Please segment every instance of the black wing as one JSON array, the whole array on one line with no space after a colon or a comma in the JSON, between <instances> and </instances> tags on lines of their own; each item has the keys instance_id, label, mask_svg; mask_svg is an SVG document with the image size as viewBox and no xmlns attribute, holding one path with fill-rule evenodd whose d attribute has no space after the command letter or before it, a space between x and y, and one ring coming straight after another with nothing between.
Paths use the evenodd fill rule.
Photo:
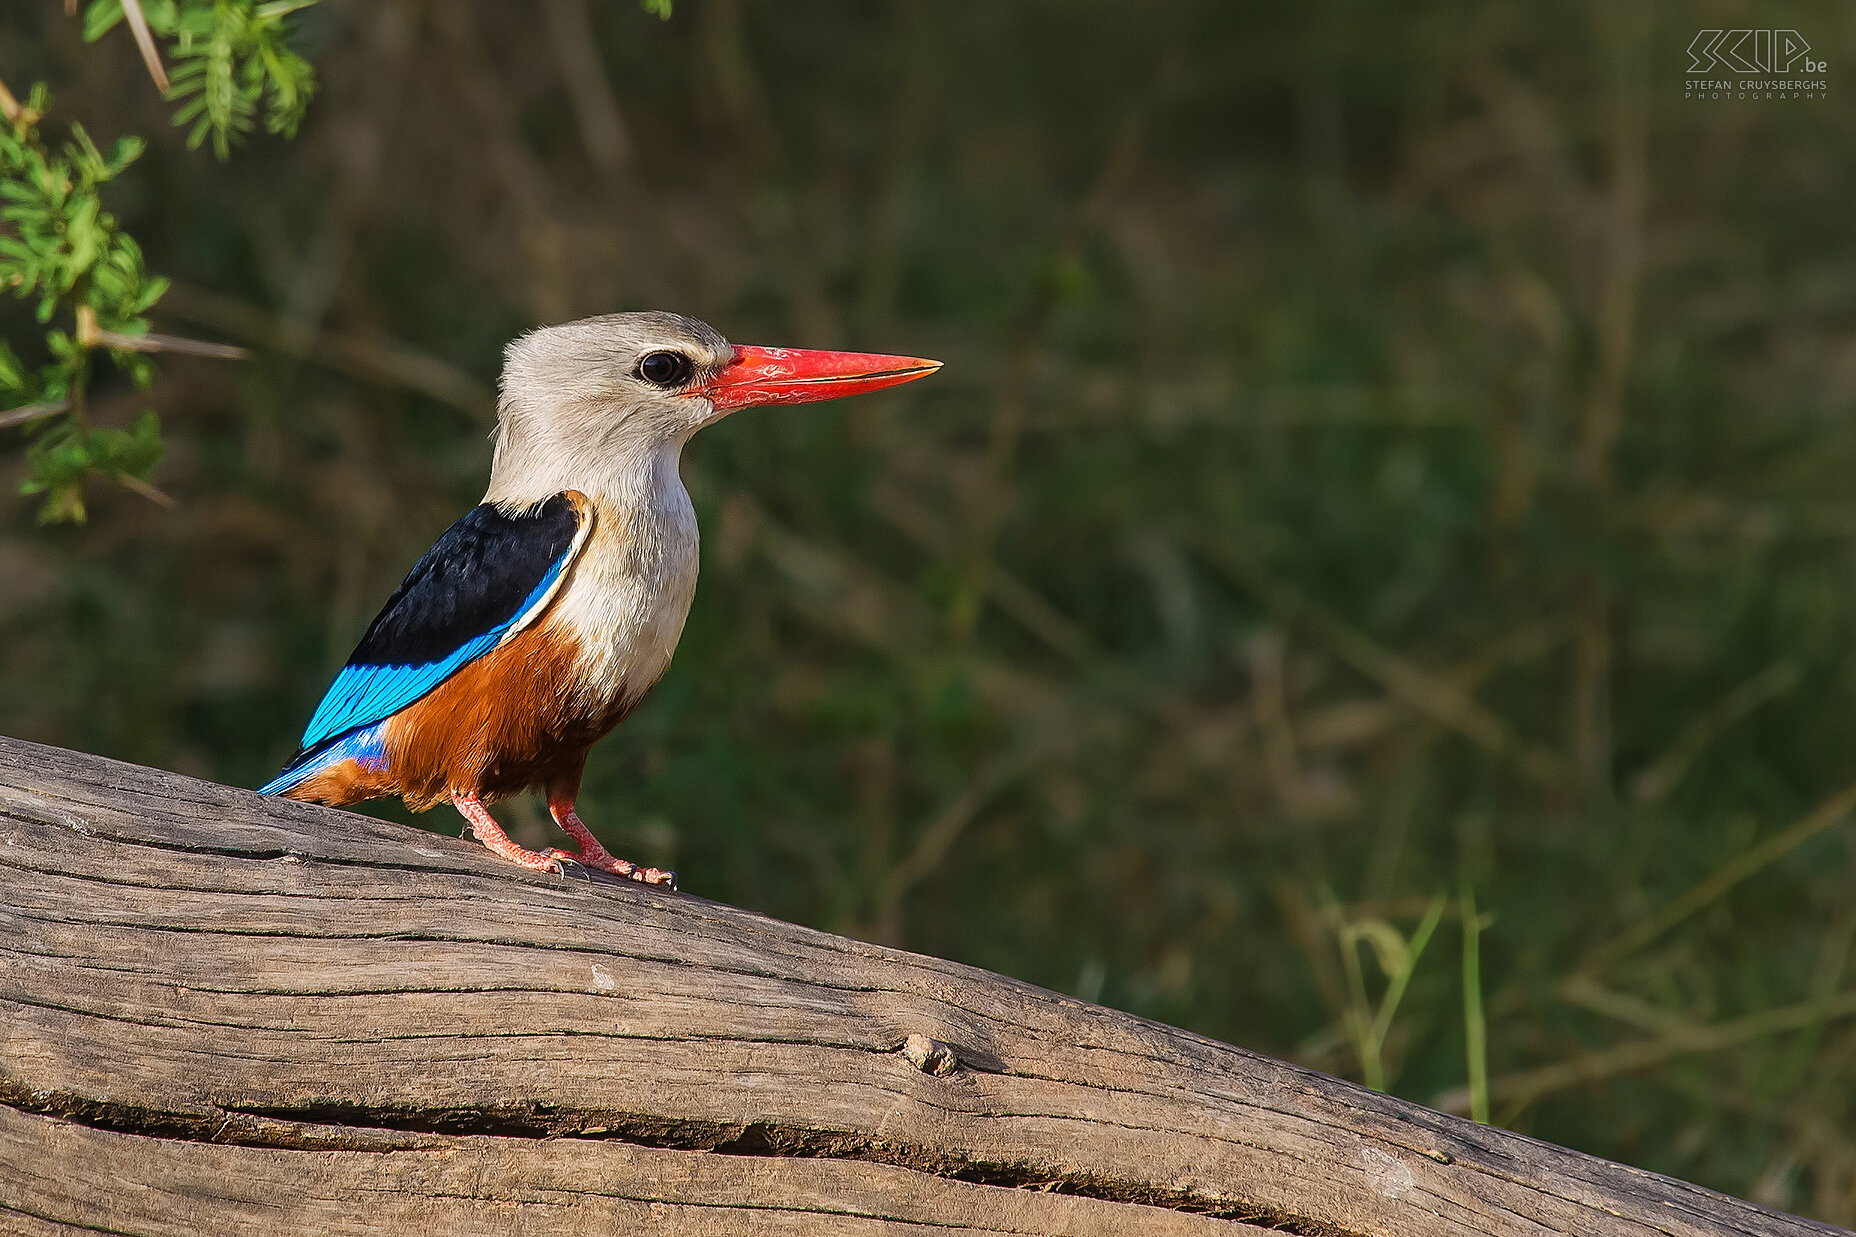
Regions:
<instances>
[{"instance_id":1,"label":"black wing","mask_svg":"<svg viewBox=\"0 0 1856 1237\"><path fill-rule=\"evenodd\" d=\"M477 506L448 529L412 569L367 630L309 722L301 742L305 752L338 735L381 721L427 694L464 665L490 651L525 616L548 597L577 549L582 525L590 517L578 495L562 493L521 514L511 517L490 503Z\"/></svg>"}]
</instances>

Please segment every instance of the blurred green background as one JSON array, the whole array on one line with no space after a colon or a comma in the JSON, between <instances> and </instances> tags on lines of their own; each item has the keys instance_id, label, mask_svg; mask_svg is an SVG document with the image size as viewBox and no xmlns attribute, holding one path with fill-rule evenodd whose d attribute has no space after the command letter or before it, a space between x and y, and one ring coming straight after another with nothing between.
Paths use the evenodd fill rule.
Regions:
<instances>
[{"instance_id":1,"label":"blurred green background","mask_svg":"<svg viewBox=\"0 0 1856 1237\"><path fill-rule=\"evenodd\" d=\"M1842 76L1856 58L1856 10L1817 4L1028 2L1014 5L680 0L667 24L627 0L329 0L301 17L301 44L325 79L300 140L259 139L227 165L185 150L122 30L91 47L51 0L0 16L0 78L52 83L63 119L155 140L108 202L176 286L155 327L252 345L249 363L167 360L154 391L99 390L101 423L159 408L171 448L155 479L178 507L95 485L89 525L38 528L24 498L0 517L0 731L253 787L275 771L351 642L423 548L482 493L500 346L530 325L627 308L676 308L747 342L905 352L945 359L941 376L877 398L740 415L694 441L684 467L705 530L703 580L676 663L644 708L595 752L581 809L621 854L678 868L691 892L998 970L1463 1111L1484 1100L1497 1123L1844 1224L1856 1223L1856 743L1856 230L1856 121ZM1686 48L1700 27L1795 27L1829 65L1826 99L1685 100ZM540 840L544 814L526 801L501 810L522 838ZM7 301L0 330L29 342L30 308ZM20 476L18 431L3 432L0 484Z\"/></svg>"}]
</instances>

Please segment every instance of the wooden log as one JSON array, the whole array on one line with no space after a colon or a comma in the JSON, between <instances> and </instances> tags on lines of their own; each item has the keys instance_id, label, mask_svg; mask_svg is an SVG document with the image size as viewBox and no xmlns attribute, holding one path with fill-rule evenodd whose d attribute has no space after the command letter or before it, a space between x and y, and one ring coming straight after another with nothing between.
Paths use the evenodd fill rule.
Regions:
<instances>
[{"instance_id":1,"label":"wooden log","mask_svg":"<svg viewBox=\"0 0 1856 1237\"><path fill-rule=\"evenodd\" d=\"M23 1233L249 1234L798 1233L1232 1234L1261 1228L1307 1234L1577 1234L1583 1237L1824 1234L1838 1231L1679 1182L1448 1116L1307 1070L972 968L833 936L681 894L525 873L464 841L66 751L0 738L0 1230Z\"/></svg>"}]
</instances>

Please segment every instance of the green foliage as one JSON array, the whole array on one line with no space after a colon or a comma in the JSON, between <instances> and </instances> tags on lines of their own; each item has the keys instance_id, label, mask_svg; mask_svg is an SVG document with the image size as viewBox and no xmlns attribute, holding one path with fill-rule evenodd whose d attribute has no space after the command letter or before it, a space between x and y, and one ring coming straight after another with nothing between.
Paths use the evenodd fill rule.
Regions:
<instances>
[{"instance_id":1,"label":"green foliage","mask_svg":"<svg viewBox=\"0 0 1856 1237\"><path fill-rule=\"evenodd\" d=\"M215 153L222 159L229 157L233 145L249 133L262 106L265 128L275 135L294 136L317 86L312 66L288 47L288 17L318 0L144 0L143 9L150 31L167 40L173 63L168 99L179 103L175 124L188 127L188 145L196 148L210 135ZM84 38L93 42L126 19L121 0L92 0L84 19Z\"/></svg>"},{"instance_id":2,"label":"green foliage","mask_svg":"<svg viewBox=\"0 0 1856 1237\"><path fill-rule=\"evenodd\" d=\"M101 473L122 480L145 481L164 453L158 417L150 410L139 415L128 430L105 427L85 429L71 421L56 431L41 434L27 453L33 474L22 484L22 493L46 495L40 515L41 522L84 521L83 484L91 475Z\"/></svg>"},{"instance_id":3,"label":"green foliage","mask_svg":"<svg viewBox=\"0 0 1856 1237\"><path fill-rule=\"evenodd\" d=\"M83 483L101 474L159 499L148 480L163 451L155 414L145 411L128 430L89 425L86 400L93 352L103 347L135 385L147 387L155 370L137 342L148 333L147 314L169 286L167 280L147 274L140 247L103 208L101 190L143 152L143 140L126 136L104 155L80 124L71 125L71 138L53 150L40 125L50 106L49 91L40 83L0 130L0 283L21 297L37 297L37 320L49 324L59 312L70 313L75 329L52 328L44 337L45 364L29 368L10 346L0 341L0 411L33 408L42 413L18 421L32 440L22 493L42 496L41 522L84 521ZM174 123L188 127L188 145L195 148L209 136L220 159L252 128L261 106L269 132L294 136L315 89L313 69L287 46L288 17L316 0L149 0L140 7L151 31L168 41L174 65L168 97L179 104ZM127 18L121 0L95 0L85 12L85 38L93 41Z\"/></svg>"},{"instance_id":4,"label":"green foliage","mask_svg":"<svg viewBox=\"0 0 1856 1237\"><path fill-rule=\"evenodd\" d=\"M1434 897L1409 940L1384 918L1374 917L1350 921L1338 905L1331 902L1325 907L1329 930L1334 934L1347 980L1348 1005L1344 1021L1366 1085L1376 1090L1387 1090L1388 1080L1382 1054L1400 1004L1428 944L1446 912L1446 899L1440 895ZM1359 947L1367 945L1386 983L1377 1001L1370 1000Z\"/></svg>"},{"instance_id":5,"label":"green foliage","mask_svg":"<svg viewBox=\"0 0 1856 1237\"><path fill-rule=\"evenodd\" d=\"M50 106L49 92L40 84L14 119L0 122L0 204L0 285L27 299L37 298L37 320L47 324L62 308L78 323L75 333L53 328L45 336L46 363L34 369L24 364L11 347L0 342L0 410L32 405L65 406L69 414L28 421L25 431L34 436L23 493L44 495L39 517L44 521L83 520L82 484L93 471L145 481L161 454L157 420L147 412L130 432L89 427L83 414L92 353L100 339L130 340L147 332L146 313L166 291L167 280L146 273L140 248L101 206L101 189L142 152L141 141L121 138L105 156L81 125L72 125L71 138L54 149L46 142L40 120ZM117 365L136 383L145 387L154 373L149 358L129 348L110 348Z\"/></svg>"},{"instance_id":6,"label":"green foliage","mask_svg":"<svg viewBox=\"0 0 1856 1237\"><path fill-rule=\"evenodd\" d=\"M18 117L0 129L0 217L12 225L10 235L0 236L0 281L21 297L38 296L38 321L48 322L60 304L70 301L90 306L103 328L125 332L146 329L141 316L162 295L167 281L146 277L140 249L102 208L99 190L143 152L139 138L121 138L106 157L80 124L71 125L72 138L54 152L45 144L38 121L50 105L49 94L39 85Z\"/></svg>"}]
</instances>

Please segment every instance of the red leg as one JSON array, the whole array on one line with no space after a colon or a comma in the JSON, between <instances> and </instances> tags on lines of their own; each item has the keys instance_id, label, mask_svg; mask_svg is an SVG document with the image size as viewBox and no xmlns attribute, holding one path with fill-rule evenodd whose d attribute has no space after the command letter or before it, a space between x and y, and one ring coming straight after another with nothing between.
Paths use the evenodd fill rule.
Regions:
<instances>
[{"instance_id":1,"label":"red leg","mask_svg":"<svg viewBox=\"0 0 1856 1237\"><path fill-rule=\"evenodd\" d=\"M465 818L473 834L493 853L504 859L529 869L559 874L563 872L561 863L555 858L523 848L510 839L489 813L477 795L466 795L453 791L452 798L454 805Z\"/></svg>"},{"instance_id":2,"label":"red leg","mask_svg":"<svg viewBox=\"0 0 1856 1237\"><path fill-rule=\"evenodd\" d=\"M550 799L549 809L557 824L572 838L579 848L579 855L551 848L542 854L573 861L647 884L667 886L675 890L675 873L651 867L641 867L629 861L616 858L607 852L578 817L572 799Z\"/></svg>"}]
</instances>

